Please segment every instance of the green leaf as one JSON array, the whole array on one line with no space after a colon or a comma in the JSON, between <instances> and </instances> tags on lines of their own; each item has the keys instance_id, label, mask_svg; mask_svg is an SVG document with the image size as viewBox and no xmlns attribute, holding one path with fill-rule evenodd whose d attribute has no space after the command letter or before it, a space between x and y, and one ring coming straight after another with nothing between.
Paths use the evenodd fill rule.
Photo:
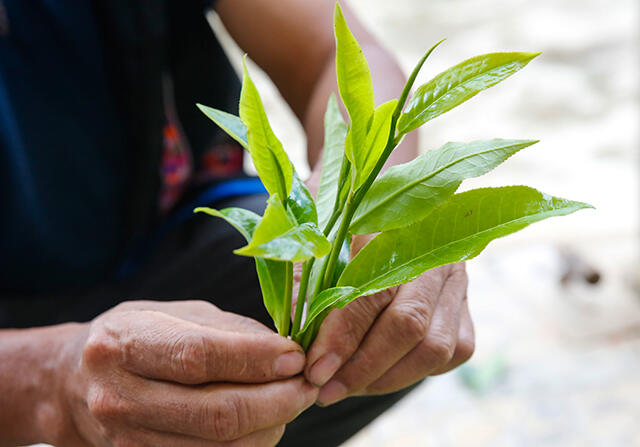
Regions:
<instances>
[{"instance_id":1,"label":"green leaf","mask_svg":"<svg viewBox=\"0 0 640 447\"><path fill-rule=\"evenodd\" d=\"M304 223L293 228L285 233L259 245L252 243L245 247L235 250L234 253L246 256L262 257L268 259L295 262L301 262L313 257L321 257L326 255L330 251L331 244L317 227L311 223Z\"/></svg>"},{"instance_id":2,"label":"green leaf","mask_svg":"<svg viewBox=\"0 0 640 447\"><path fill-rule=\"evenodd\" d=\"M258 92L249 75L244 57L243 64L244 75L239 107L240 117L247 128L248 148L258 174L270 195L277 193L283 199L288 197L291 189L293 173L293 167L282 145L273 132L266 116L263 105Z\"/></svg>"},{"instance_id":3,"label":"green leaf","mask_svg":"<svg viewBox=\"0 0 640 447\"><path fill-rule=\"evenodd\" d=\"M492 53L474 57L464 61L448 69L417 89L400 118L397 127L400 134L408 133L424 124L428 121L446 112L479 93L503 80L522 68L541 53L513 52L511 53Z\"/></svg>"},{"instance_id":4,"label":"green leaf","mask_svg":"<svg viewBox=\"0 0 640 447\"><path fill-rule=\"evenodd\" d=\"M255 258L256 268L265 307L272 319L279 333L286 327L288 316L284 308L284 298L286 290L286 263L259 258ZM193 212L203 212L216 217L222 218L237 229L245 238L248 242L252 239L255 229L260 221L260 216L248 210L239 208L228 208L220 210L204 207L198 207Z\"/></svg>"},{"instance_id":5,"label":"green leaf","mask_svg":"<svg viewBox=\"0 0 640 447\"><path fill-rule=\"evenodd\" d=\"M360 296L359 290L352 287L335 287L333 288L327 289L319 294L310 306L308 312L304 325L299 333L299 337L302 337L304 333L308 330L311 324L321 315L323 315L322 320L332 309L341 308L345 306L355 299Z\"/></svg>"},{"instance_id":6,"label":"green leaf","mask_svg":"<svg viewBox=\"0 0 640 447\"><path fill-rule=\"evenodd\" d=\"M238 116L213 108L200 104L195 105L209 118L214 122L229 135L246 149L248 149L247 128Z\"/></svg>"},{"instance_id":7,"label":"green leaf","mask_svg":"<svg viewBox=\"0 0 640 447\"><path fill-rule=\"evenodd\" d=\"M380 232L403 227L423 219L436 206L448 199L458 188L462 180L482 175L490 171L518 151L537 142L536 140L515 140L493 139L493 140L465 143L449 142L438 149L427 152L407 163L391 167L375 181L361 203L351 224L350 231L354 234L363 234Z\"/></svg>"},{"instance_id":8,"label":"green leaf","mask_svg":"<svg viewBox=\"0 0 640 447\"><path fill-rule=\"evenodd\" d=\"M324 144L321 169L321 176L318 190L317 203L318 221L320 228L324 228L330 218L336 199L341 165L344 154L344 148L346 133L346 125L339 109L337 99L333 93L329 99L324 119Z\"/></svg>"},{"instance_id":9,"label":"green leaf","mask_svg":"<svg viewBox=\"0 0 640 447\"><path fill-rule=\"evenodd\" d=\"M426 271L441 265L467 260L479 254L490 241L517 231L533 223L550 217L566 215L592 205L549 196L526 186L508 186L510 187L476 189L455 195L436 209L424 219L410 226L382 233L369 242L349 263L338 281L337 286L351 286L359 289L364 296L413 280Z\"/></svg>"},{"instance_id":10,"label":"green leaf","mask_svg":"<svg viewBox=\"0 0 640 447\"><path fill-rule=\"evenodd\" d=\"M374 95L372 82L368 64L360 46L348 27L339 4L336 3L334 18L334 27L336 42L336 65L337 79L340 95L349 115L351 123L347 137L346 154L350 161L354 162L353 156L354 148L359 148L364 145L369 123L374 111Z\"/></svg>"},{"instance_id":11,"label":"green leaf","mask_svg":"<svg viewBox=\"0 0 640 447\"><path fill-rule=\"evenodd\" d=\"M265 307L275 324L277 331L281 334L286 332L285 328L289 325L289 316L285 309L284 299L287 287L287 263L260 258L254 258L255 260L261 290Z\"/></svg>"},{"instance_id":12,"label":"green leaf","mask_svg":"<svg viewBox=\"0 0 640 447\"><path fill-rule=\"evenodd\" d=\"M257 226L248 245L234 251L237 255L260 257L273 260L297 262L303 261L312 257L320 257L326 255L330 249L330 243L315 224L309 223L298 224L291 219L277 193L273 194L268 201L268 205L263 218Z\"/></svg>"},{"instance_id":13,"label":"green leaf","mask_svg":"<svg viewBox=\"0 0 640 447\"><path fill-rule=\"evenodd\" d=\"M318 219L316 205L310 192L304 182L299 177L294 169L293 174L291 192L287 199L286 203L299 224L308 223L318 224Z\"/></svg>"},{"instance_id":14,"label":"green leaf","mask_svg":"<svg viewBox=\"0 0 640 447\"><path fill-rule=\"evenodd\" d=\"M351 259L351 235L347 234L342 244L333 278L333 283L337 283L340 276L348 264Z\"/></svg>"},{"instance_id":15,"label":"green leaf","mask_svg":"<svg viewBox=\"0 0 640 447\"><path fill-rule=\"evenodd\" d=\"M227 208L220 210L207 207L199 207L194 210L194 213L202 212L212 216L222 218L239 231L247 241L250 241L252 237L256 227L260 221L261 217L251 211L240 208Z\"/></svg>"},{"instance_id":16,"label":"green leaf","mask_svg":"<svg viewBox=\"0 0 640 447\"><path fill-rule=\"evenodd\" d=\"M351 154L351 161L353 165L353 171L354 181L353 188L354 190L362 185L376 165L386 146L389 137L392 115L398 102L396 98L377 107L374 113L372 123L366 137L365 144Z\"/></svg>"}]
</instances>

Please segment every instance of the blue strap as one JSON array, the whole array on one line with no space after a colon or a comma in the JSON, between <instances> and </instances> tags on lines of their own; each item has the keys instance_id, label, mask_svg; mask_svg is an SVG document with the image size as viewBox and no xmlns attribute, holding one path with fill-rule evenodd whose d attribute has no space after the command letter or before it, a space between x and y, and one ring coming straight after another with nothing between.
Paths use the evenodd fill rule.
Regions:
<instances>
[{"instance_id":1,"label":"blue strap","mask_svg":"<svg viewBox=\"0 0 640 447\"><path fill-rule=\"evenodd\" d=\"M116 272L116 279L125 279L137 271L154 246L168 233L193 217L193 210L199 206L208 206L227 198L255 194L267 194L266 189L258 177L250 177L230 180L218 183L203 191L192 201L182 206L157 228L150 237L140 239L135 245Z\"/></svg>"}]
</instances>

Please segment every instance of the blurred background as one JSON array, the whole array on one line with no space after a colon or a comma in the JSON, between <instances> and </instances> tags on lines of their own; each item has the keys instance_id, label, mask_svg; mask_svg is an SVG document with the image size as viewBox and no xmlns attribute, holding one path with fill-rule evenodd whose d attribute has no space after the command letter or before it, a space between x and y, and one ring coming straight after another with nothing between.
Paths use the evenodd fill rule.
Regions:
<instances>
[{"instance_id":1,"label":"blurred background","mask_svg":"<svg viewBox=\"0 0 640 447\"><path fill-rule=\"evenodd\" d=\"M540 223L508 238L492 243L480 257L468 263L470 308L476 325L477 351L469 363L455 372L427 380L417 391L349 442L348 447L409 446L640 446L640 265L638 157L639 4L637 0L393 0L347 0L373 32L396 55L407 74L426 49L443 37L449 38L428 61L419 78L418 85L455 63L474 55L501 50L543 51L542 55L520 73L425 126L421 135L421 151L436 148L448 141L464 141L497 137L541 139L540 143L520 153L487 176L464 183L463 188L526 183L548 193L594 204L598 209ZM302 129L265 76L257 79L277 135L282 139L301 173L308 172L303 156L305 144ZM238 54L213 14L210 22L237 61Z\"/></svg>"}]
</instances>

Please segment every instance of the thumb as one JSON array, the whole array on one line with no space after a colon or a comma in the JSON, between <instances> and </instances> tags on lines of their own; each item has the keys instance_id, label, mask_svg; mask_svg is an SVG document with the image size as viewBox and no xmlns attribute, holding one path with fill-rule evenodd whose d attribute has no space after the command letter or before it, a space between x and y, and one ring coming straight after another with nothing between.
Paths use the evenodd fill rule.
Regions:
<instances>
[{"instance_id":1,"label":"thumb","mask_svg":"<svg viewBox=\"0 0 640 447\"><path fill-rule=\"evenodd\" d=\"M239 332L222 330L209 326L204 326L157 311L118 312L119 313L103 325L105 330L94 330L84 352L90 362L93 352L99 357L111 352L123 368L145 377L187 384L199 384L213 382L263 383L296 375L302 371L306 357L298 344L274 333L262 332Z\"/></svg>"}]
</instances>

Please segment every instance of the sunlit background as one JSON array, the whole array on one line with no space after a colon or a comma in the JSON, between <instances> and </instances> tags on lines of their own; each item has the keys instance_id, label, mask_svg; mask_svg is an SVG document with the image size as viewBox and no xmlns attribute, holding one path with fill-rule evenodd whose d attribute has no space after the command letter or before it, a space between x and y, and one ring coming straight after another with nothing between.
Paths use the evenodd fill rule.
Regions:
<instances>
[{"instance_id":1,"label":"sunlit background","mask_svg":"<svg viewBox=\"0 0 640 447\"><path fill-rule=\"evenodd\" d=\"M516 235L493 243L480 257L468 263L470 279L469 301L477 332L477 351L468 365L452 373L428 380L414 393L348 443L348 447L409 446L640 446L640 312L638 142L638 0L349 0L361 19L398 58L407 73L426 49L443 37L449 38L429 60L418 81L425 81L452 64L477 54L505 50L544 51L527 69L428 124L420 135L423 152L444 143L496 137L541 139L540 143L520 153L487 176L464 183L463 188L524 183L554 195L593 203L597 208L540 223ZM274 114L273 125L301 172L308 172L304 159L304 134L268 80L261 76L257 84ZM211 23L220 32L214 16Z\"/></svg>"}]
</instances>

